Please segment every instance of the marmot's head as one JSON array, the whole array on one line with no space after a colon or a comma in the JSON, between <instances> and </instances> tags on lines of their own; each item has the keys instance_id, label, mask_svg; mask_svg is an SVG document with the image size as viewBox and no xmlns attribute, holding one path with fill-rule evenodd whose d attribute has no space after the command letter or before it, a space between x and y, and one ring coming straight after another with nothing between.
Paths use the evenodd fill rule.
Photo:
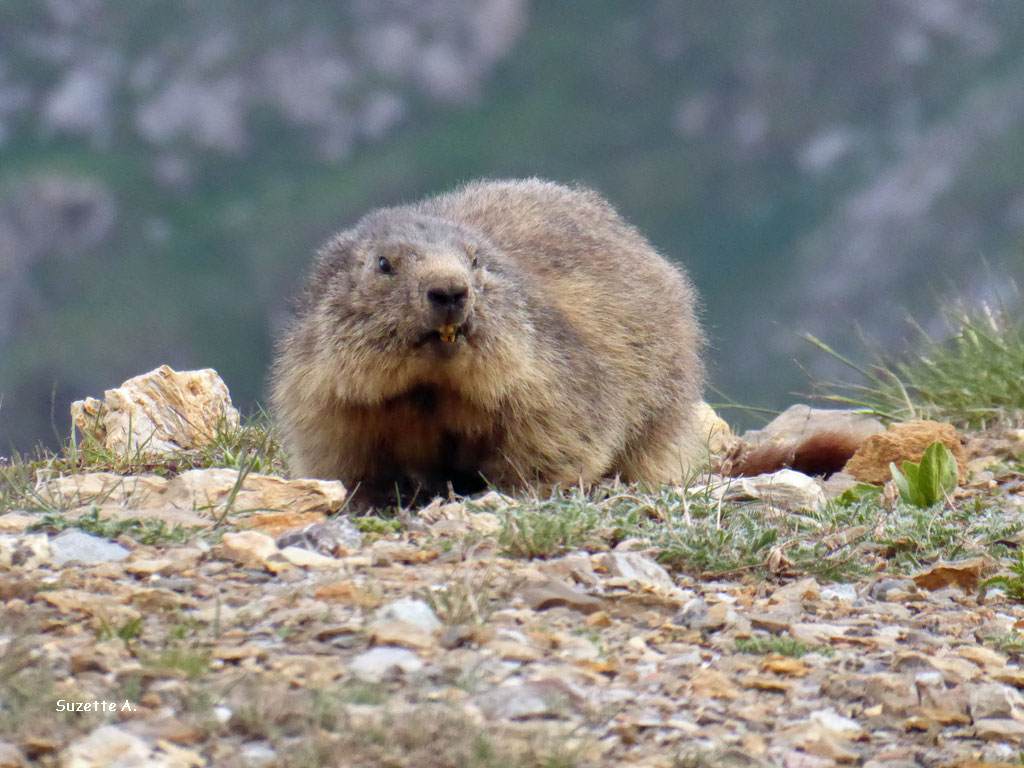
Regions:
<instances>
[{"instance_id":1,"label":"marmot's head","mask_svg":"<svg viewBox=\"0 0 1024 768\"><path fill-rule=\"evenodd\" d=\"M398 208L372 213L351 230L339 234L322 248L304 300L304 311L317 317L316 355L335 355L346 376L367 380L339 384L339 389L372 392L378 398L424 378L442 380L468 375L474 356L486 355L494 345L494 328L517 302L495 248L480 231L455 222Z\"/></svg>"}]
</instances>

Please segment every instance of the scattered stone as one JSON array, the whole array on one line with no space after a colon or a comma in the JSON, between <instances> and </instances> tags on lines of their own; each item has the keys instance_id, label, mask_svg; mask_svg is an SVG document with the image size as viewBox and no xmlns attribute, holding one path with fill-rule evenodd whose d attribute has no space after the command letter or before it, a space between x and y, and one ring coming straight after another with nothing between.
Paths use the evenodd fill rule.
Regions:
<instances>
[{"instance_id":1,"label":"scattered stone","mask_svg":"<svg viewBox=\"0 0 1024 768\"><path fill-rule=\"evenodd\" d=\"M757 475L752 477L738 477L714 494L730 501L750 499L761 500L775 509L790 511L801 509L819 509L828 499L820 482L802 473L789 469L783 469L773 473Z\"/></svg>"},{"instance_id":2,"label":"scattered stone","mask_svg":"<svg viewBox=\"0 0 1024 768\"><path fill-rule=\"evenodd\" d=\"M855 740L865 735L865 729L855 720L837 714L834 709L824 709L811 712L809 716L810 721L819 725L828 731L844 739Z\"/></svg>"},{"instance_id":3,"label":"scattered stone","mask_svg":"<svg viewBox=\"0 0 1024 768\"><path fill-rule=\"evenodd\" d=\"M891 591L907 593L917 590L912 580L908 579L892 578L882 578L872 584L869 590L869 595L873 600L884 601L890 599L889 595Z\"/></svg>"},{"instance_id":4,"label":"scattered stone","mask_svg":"<svg viewBox=\"0 0 1024 768\"><path fill-rule=\"evenodd\" d=\"M129 556L130 551L117 543L88 534L78 529L71 528L62 532L50 540L51 557L54 566L61 567L73 562L85 565L106 562L115 562L123 560Z\"/></svg>"},{"instance_id":5,"label":"scattered stone","mask_svg":"<svg viewBox=\"0 0 1024 768\"><path fill-rule=\"evenodd\" d=\"M296 567L326 569L337 569L343 564L339 559L321 554L317 552L294 546L288 546L280 550L280 554L287 562Z\"/></svg>"},{"instance_id":6,"label":"scattered stone","mask_svg":"<svg viewBox=\"0 0 1024 768\"><path fill-rule=\"evenodd\" d=\"M417 599L399 599L385 605L378 610L374 618L374 623L395 621L402 622L418 627L424 631L430 633L441 628L442 624L431 607L424 601Z\"/></svg>"},{"instance_id":7,"label":"scattered stone","mask_svg":"<svg viewBox=\"0 0 1024 768\"><path fill-rule=\"evenodd\" d=\"M29 526L39 521L40 515L18 512L9 512L0 516L0 534L19 534L24 533Z\"/></svg>"},{"instance_id":8,"label":"scattered stone","mask_svg":"<svg viewBox=\"0 0 1024 768\"><path fill-rule=\"evenodd\" d=\"M44 534L27 534L22 536L0 535L0 565L8 569L15 566L28 570L50 563L52 558L52 552L49 538Z\"/></svg>"},{"instance_id":9,"label":"scattered stone","mask_svg":"<svg viewBox=\"0 0 1024 768\"><path fill-rule=\"evenodd\" d=\"M323 585L316 590L315 595L316 599L325 601L334 602L366 608L376 608L382 603L378 594L350 580L344 580Z\"/></svg>"},{"instance_id":10,"label":"scattered stone","mask_svg":"<svg viewBox=\"0 0 1024 768\"><path fill-rule=\"evenodd\" d=\"M544 652L532 645L511 640L495 639L486 643L485 647L503 659L511 661L531 663L541 661L544 657Z\"/></svg>"},{"instance_id":11,"label":"scattered stone","mask_svg":"<svg viewBox=\"0 0 1024 768\"><path fill-rule=\"evenodd\" d=\"M852 584L834 584L822 588L820 594L822 600L838 600L853 603L858 599L856 586Z\"/></svg>"},{"instance_id":12,"label":"scattered stone","mask_svg":"<svg viewBox=\"0 0 1024 768\"><path fill-rule=\"evenodd\" d=\"M169 480L155 475L125 476L102 472L66 476L49 480L41 478L35 490L42 501L60 508L103 504L132 508L134 517L146 517L145 510L169 507L190 512L197 509L207 510L210 515L223 515L230 500L232 511L287 509L292 514L313 512L332 513L338 510L344 502L347 493L341 482L308 479L288 480L279 477L248 473L237 490L239 471L232 469L214 468L188 470Z\"/></svg>"},{"instance_id":13,"label":"scattered stone","mask_svg":"<svg viewBox=\"0 0 1024 768\"><path fill-rule=\"evenodd\" d=\"M885 428L878 420L855 411L843 410L814 409L804 405L793 405L760 430L747 432L733 452L729 474L751 476L773 473L784 468L790 468L808 475L826 475L840 471L860 445L872 435L884 432Z\"/></svg>"},{"instance_id":14,"label":"scattered stone","mask_svg":"<svg viewBox=\"0 0 1024 768\"><path fill-rule=\"evenodd\" d=\"M0 768L24 768L28 765L25 757L21 751L14 745L7 742L0 742Z\"/></svg>"},{"instance_id":15,"label":"scattered stone","mask_svg":"<svg viewBox=\"0 0 1024 768\"><path fill-rule=\"evenodd\" d=\"M278 539L278 544L280 548L294 544L301 546L297 541L302 537L295 537L297 542L290 541L285 544L281 544L281 539L324 521L326 516L320 512L304 512L300 513L286 512L259 512L237 517L237 523L246 525L252 529L265 533Z\"/></svg>"},{"instance_id":16,"label":"scattered stone","mask_svg":"<svg viewBox=\"0 0 1024 768\"><path fill-rule=\"evenodd\" d=\"M103 401L90 398L72 403L71 414L75 426L83 435L94 439L106 449L123 456L160 456L206 445L222 426L238 427L239 413L232 405L227 387L216 372L211 369L177 372L165 365L146 374L127 380L119 387L105 392Z\"/></svg>"},{"instance_id":17,"label":"scattered stone","mask_svg":"<svg viewBox=\"0 0 1024 768\"><path fill-rule=\"evenodd\" d=\"M523 591L522 597L533 610L539 611L561 606L565 606L586 614L593 613L602 607L603 601L579 591L559 580L551 580L529 587Z\"/></svg>"},{"instance_id":18,"label":"scattered stone","mask_svg":"<svg viewBox=\"0 0 1024 768\"><path fill-rule=\"evenodd\" d=\"M868 437L845 466L844 471L864 483L883 484L891 479L890 462L901 468L904 461L919 462L926 448L937 440L952 451L957 461L961 484L967 480L966 455L956 429L950 425L932 421L912 421L891 425L888 432Z\"/></svg>"},{"instance_id":19,"label":"scattered stone","mask_svg":"<svg viewBox=\"0 0 1024 768\"><path fill-rule=\"evenodd\" d=\"M694 630L708 629L710 632L712 629L707 620L709 608L707 602L701 597L692 597L672 618L672 623Z\"/></svg>"},{"instance_id":20,"label":"scattered stone","mask_svg":"<svg viewBox=\"0 0 1024 768\"><path fill-rule=\"evenodd\" d=\"M460 625L449 626L444 629L439 638L439 642L442 647L446 649L451 649L459 647L470 641L474 635L473 627L465 624L458 624Z\"/></svg>"},{"instance_id":21,"label":"scattered stone","mask_svg":"<svg viewBox=\"0 0 1024 768\"><path fill-rule=\"evenodd\" d=\"M417 650L430 650L436 648L439 643L434 634L414 624L405 621L391 620L387 621L375 622L368 628L367 632L371 645L402 647Z\"/></svg>"},{"instance_id":22,"label":"scattered stone","mask_svg":"<svg viewBox=\"0 0 1024 768\"><path fill-rule=\"evenodd\" d=\"M424 664L414 652L404 648L389 646L379 646L371 649L354 657L351 661L349 667L350 672L357 678L366 682L377 683L396 674L409 675L418 671L423 668Z\"/></svg>"},{"instance_id":23,"label":"scattered stone","mask_svg":"<svg viewBox=\"0 0 1024 768\"><path fill-rule=\"evenodd\" d=\"M272 766L278 764L279 756L275 749L267 741L256 741L242 744L241 753L245 761L245 765L255 768L260 768L263 766Z\"/></svg>"},{"instance_id":24,"label":"scattered stone","mask_svg":"<svg viewBox=\"0 0 1024 768\"><path fill-rule=\"evenodd\" d=\"M493 490L485 493L479 497L471 501L473 505L480 508L492 510L518 506L518 502L512 497Z\"/></svg>"},{"instance_id":25,"label":"scattered stone","mask_svg":"<svg viewBox=\"0 0 1024 768\"><path fill-rule=\"evenodd\" d=\"M167 768L168 764L164 760L155 759L149 746L142 739L130 734L118 727L109 725L100 727L88 735L73 742L61 754L61 765L65 768L107 768L114 765L125 768L145 768L149 766L156 768Z\"/></svg>"},{"instance_id":26,"label":"scattered stone","mask_svg":"<svg viewBox=\"0 0 1024 768\"><path fill-rule=\"evenodd\" d=\"M283 510L293 514L313 512L334 513L342 506L348 493L340 482L311 479L286 480L280 477L250 473L245 476L240 488L236 491L239 475L235 469L190 469L169 481L166 491L167 504L184 509L209 508L219 513L231 499L233 510Z\"/></svg>"},{"instance_id":27,"label":"scattered stone","mask_svg":"<svg viewBox=\"0 0 1024 768\"><path fill-rule=\"evenodd\" d=\"M666 570L647 556L634 552L611 552L600 556L598 560L611 577L623 580L631 587L667 594L678 592L678 589Z\"/></svg>"},{"instance_id":28,"label":"scattered stone","mask_svg":"<svg viewBox=\"0 0 1024 768\"><path fill-rule=\"evenodd\" d=\"M985 718L974 721L973 734L978 738L991 741L1006 741L1019 744L1024 740L1024 722L1015 719L1005 718Z\"/></svg>"},{"instance_id":29,"label":"scattered stone","mask_svg":"<svg viewBox=\"0 0 1024 768\"><path fill-rule=\"evenodd\" d=\"M273 538L264 533L253 531L243 531L235 533L225 533L222 539L220 547L223 556L244 564L250 567L260 567L272 556L280 552Z\"/></svg>"},{"instance_id":30,"label":"scattered stone","mask_svg":"<svg viewBox=\"0 0 1024 768\"><path fill-rule=\"evenodd\" d=\"M337 517L327 521L305 526L298 530L291 530L278 536L277 543L280 548L290 547L301 547L331 557L343 556L359 550L362 544L362 534L347 517Z\"/></svg>"},{"instance_id":31,"label":"scattered stone","mask_svg":"<svg viewBox=\"0 0 1024 768\"><path fill-rule=\"evenodd\" d=\"M565 717L570 713L571 697L568 688L557 680L546 680L529 683L502 686L477 695L472 698L473 703L491 720L520 720Z\"/></svg>"},{"instance_id":32,"label":"scattered stone","mask_svg":"<svg viewBox=\"0 0 1024 768\"><path fill-rule=\"evenodd\" d=\"M984 572L991 569L991 563L987 558L978 557L959 561L936 563L924 572L913 577L914 584L919 588L931 590L937 590L952 586L956 586L966 592L976 592L979 586Z\"/></svg>"},{"instance_id":33,"label":"scattered stone","mask_svg":"<svg viewBox=\"0 0 1024 768\"><path fill-rule=\"evenodd\" d=\"M148 577L158 574L166 575L175 572L179 569L179 564L169 558L143 558L129 561L125 565L125 571L135 576L142 578Z\"/></svg>"},{"instance_id":34,"label":"scattered stone","mask_svg":"<svg viewBox=\"0 0 1024 768\"><path fill-rule=\"evenodd\" d=\"M980 605L976 586L990 571L986 558L934 565L910 580L880 574L846 585L793 577L786 552L778 547L778 576L765 579L740 570L715 577L665 569L652 557L650 540L599 533L613 548L528 561L499 553L491 512L473 512L479 501L437 501L431 526L411 516L400 531L376 536L367 545L346 516L324 519L345 497L340 485L254 476L235 493L222 542L212 547L200 533L189 544L112 542L73 530L52 538L24 531L37 518L0 517L0 649L12 671L55 676L52 696L97 701L128 695L131 711L117 712L103 733L98 719L60 718L32 733L14 722L7 756L0 742L0 767L30 763L198 768L203 765L276 764L314 721L317 743L349 738L339 732L423 727L433 738L437 711L459 734L497 728L503 745L564 744L581 764L665 767L696 752L710 764L748 768L858 764L881 768L1011 762L1024 745L1024 676L1013 634L1024 626L1024 607L1002 590L990 590ZM39 486L62 504L93 499L67 513L121 519L144 517L210 527L222 516L239 474L232 470L204 470L170 479L96 473L61 479L40 473ZM827 553L850 547L881 567L889 553L873 546L877 521L865 520L821 538ZM790 636L819 650L799 657L741 652L740 640L771 641L770 635ZM1024 510L1024 482L1000 465L987 465L1008 514ZM312 694L339 688L375 703L326 702L340 718L320 718ZM195 689L226 691L224 702L197 718L188 694ZM77 541L118 551L117 557L67 556L65 547ZM243 728L251 701L282 738ZM109 735L101 749L124 747L125 759L88 751L97 733ZM447 620L465 622L444 627L432 608L435 594ZM764 496L765 515L783 515L776 499ZM488 493L496 509L516 502ZM1007 535L1006 546L1024 546L1024 536Z\"/></svg>"},{"instance_id":35,"label":"scattered stone","mask_svg":"<svg viewBox=\"0 0 1024 768\"><path fill-rule=\"evenodd\" d=\"M1011 718L1020 713L1020 707L1024 702L1024 698L1015 688L999 683L978 683L969 685L968 702L970 716L976 721L983 718Z\"/></svg>"}]
</instances>

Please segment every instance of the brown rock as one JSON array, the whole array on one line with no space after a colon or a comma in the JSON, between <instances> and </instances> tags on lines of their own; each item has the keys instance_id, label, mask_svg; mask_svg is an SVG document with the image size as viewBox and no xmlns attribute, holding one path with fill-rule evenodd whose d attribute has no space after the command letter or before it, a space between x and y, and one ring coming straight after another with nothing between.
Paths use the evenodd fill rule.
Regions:
<instances>
[{"instance_id":1,"label":"brown rock","mask_svg":"<svg viewBox=\"0 0 1024 768\"><path fill-rule=\"evenodd\" d=\"M783 468L791 468L809 475L829 474L840 470L857 449L869 436L884 432L884 427L876 419L848 410L813 409L805 405L794 405L781 414L763 429L745 433L732 461L731 475L750 476L774 472Z\"/></svg>"},{"instance_id":2,"label":"brown rock","mask_svg":"<svg viewBox=\"0 0 1024 768\"><path fill-rule=\"evenodd\" d=\"M345 501L347 491L340 482L309 479L288 480L275 476L249 473L236 491L239 470L222 468L188 470L170 480L154 475L123 476L111 473L88 473L45 480L41 479L34 490L40 499L55 507L64 509L86 505L102 504L104 518L117 507L154 511L149 516L158 516L155 511L170 507L179 510L180 520L165 518L169 523L187 525L207 524L209 520L195 516L194 510L209 510L211 514L221 514L230 499L233 511L262 510L286 510L294 516L311 513L329 513L337 511Z\"/></svg>"},{"instance_id":3,"label":"brown rock","mask_svg":"<svg viewBox=\"0 0 1024 768\"><path fill-rule=\"evenodd\" d=\"M957 461L961 485L966 479L966 456L956 429L950 425L932 421L911 421L892 425L888 432L867 438L845 466L844 471L862 482L882 484L891 479L890 462L895 462L899 469L904 461L919 462L926 448L937 440L952 451Z\"/></svg>"},{"instance_id":4,"label":"brown rock","mask_svg":"<svg viewBox=\"0 0 1024 768\"><path fill-rule=\"evenodd\" d=\"M1024 724L1015 719L1007 718L984 718L975 720L974 725L974 731L976 738L991 741L1007 742L1019 744L1024 740Z\"/></svg>"},{"instance_id":5,"label":"brown rock","mask_svg":"<svg viewBox=\"0 0 1024 768\"><path fill-rule=\"evenodd\" d=\"M319 512L306 512L302 513L286 512L268 513L258 514L245 518L244 522L253 528L276 538L282 534L290 531L303 528L308 525L323 522L326 518L324 514Z\"/></svg>"},{"instance_id":6,"label":"brown rock","mask_svg":"<svg viewBox=\"0 0 1024 768\"><path fill-rule=\"evenodd\" d=\"M543 651L533 646L510 640L495 639L484 646L503 659L513 661L527 662L527 663L540 661L543 657Z\"/></svg>"},{"instance_id":7,"label":"brown rock","mask_svg":"<svg viewBox=\"0 0 1024 768\"><path fill-rule=\"evenodd\" d=\"M261 567L267 559L279 551L274 539L263 533L255 531L244 531L236 533L224 533L221 544L221 550L224 556L251 567Z\"/></svg>"},{"instance_id":8,"label":"brown rock","mask_svg":"<svg viewBox=\"0 0 1024 768\"><path fill-rule=\"evenodd\" d=\"M991 568L991 562L982 556L959 561L945 562L938 562L925 571L912 577L916 586L921 589L936 590L952 586L958 586L966 592L974 592L978 587L985 571Z\"/></svg>"},{"instance_id":9,"label":"brown rock","mask_svg":"<svg viewBox=\"0 0 1024 768\"><path fill-rule=\"evenodd\" d=\"M24 768L27 764L25 757L19 749L13 744L6 742L0 742L0 768Z\"/></svg>"},{"instance_id":10,"label":"brown rock","mask_svg":"<svg viewBox=\"0 0 1024 768\"><path fill-rule=\"evenodd\" d=\"M393 620L380 622L375 624L367 630L371 645L378 646L384 646L403 647L415 650L432 650L438 646L438 642L433 633L409 622Z\"/></svg>"},{"instance_id":11,"label":"brown rock","mask_svg":"<svg viewBox=\"0 0 1024 768\"><path fill-rule=\"evenodd\" d=\"M317 589L315 593L316 599L326 601L359 606L367 608L375 608L380 606L381 602L380 596L372 592L350 580L344 580L327 584Z\"/></svg>"},{"instance_id":12,"label":"brown rock","mask_svg":"<svg viewBox=\"0 0 1024 768\"><path fill-rule=\"evenodd\" d=\"M14 533L19 534L25 532L27 527L39 521L39 516L37 515L19 512L10 512L0 516L0 533Z\"/></svg>"},{"instance_id":13,"label":"brown rock","mask_svg":"<svg viewBox=\"0 0 1024 768\"><path fill-rule=\"evenodd\" d=\"M77 429L84 435L94 438L107 449L122 455L164 455L205 445L221 426L238 426L239 412L232 406L227 387L216 372L211 369L177 372L165 365L146 374L127 380L118 388L106 391L102 402L93 398L74 402L71 407L72 418Z\"/></svg>"},{"instance_id":14,"label":"brown rock","mask_svg":"<svg viewBox=\"0 0 1024 768\"><path fill-rule=\"evenodd\" d=\"M523 592L522 597L533 609L538 611L561 606L566 606L587 614L593 613L601 608L603 604L601 600L581 592L558 580L550 580L545 583L528 588Z\"/></svg>"}]
</instances>

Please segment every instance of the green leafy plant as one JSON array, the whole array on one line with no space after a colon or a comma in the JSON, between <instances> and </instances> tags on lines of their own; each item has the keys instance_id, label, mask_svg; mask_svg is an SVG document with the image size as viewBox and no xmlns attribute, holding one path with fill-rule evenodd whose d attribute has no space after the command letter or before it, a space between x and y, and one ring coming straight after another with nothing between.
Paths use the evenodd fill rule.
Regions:
<instances>
[{"instance_id":1,"label":"green leafy plant","mask_svg":"<svg viewBox=\"0 0 1024 768\"><path fill-rule=\"evenodd\" d=\"M997 574L983 581L980 587L980 598L983 598L987 590L993 587L997 587L1003 589L1009 598L1019 603L1024 603L1024 551L1018 551L1016 559L1008 566L1010 573Z\"/></svg>"},{"instance_id":2,"label":"green leafy plant","mask_svg":"<svg viewBox=\"0 0 1024 768\"><path fill-rule=\"evenodd\" d=\"M958 477L958 470L955 458L950 450L939 442L933 442L926 450L919 463L904 461L902 472L891 461L890 468L894 480L904 501L915 506L923 508L929 507L951 494L957 485Z\"/></svg>"},{"instance_id":3,"label":"green leafy plant","mask_svg":"<svg viewBox=\"0 0 1024 768\"><path fill-rule=\"evenodd\" d=\"M858 482L852 487L843 492L838 498L838 503L844 506L851 506L863 501L876 500L883 490L881 486L862 482Z\"/></svg>"}]
</instances>

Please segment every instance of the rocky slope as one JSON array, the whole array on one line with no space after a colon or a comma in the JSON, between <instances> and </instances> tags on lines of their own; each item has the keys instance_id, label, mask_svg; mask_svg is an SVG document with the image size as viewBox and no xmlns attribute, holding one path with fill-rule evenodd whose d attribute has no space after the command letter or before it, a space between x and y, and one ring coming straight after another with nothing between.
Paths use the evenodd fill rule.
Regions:
<instances>
[{"instance_id":1,"label":"rocky slope","mask_svg":"<svg viewBox=\"0 0 1024 768\"><path fill-rule=\"evenodd\" d=\"M0 466L6 487L0 501L0 765L121 766L585 766L783 766L793 768L1015 765L1024 747L1024 563L1018 555L1024 510L1024 430L1006 429L960 442L949 425L914 423L885 431L860 415L795 407L760 433L746 436L721 463L770 454L805 457L819 435L845 433L858 447L846 470L864 478L942 434L963 464L959 488L936 505L914 511L887 487L878 502L840 495L853 481L836 473L825 483L792 469L737 478L708 475L706 483L648 493L621 485L541 499L489 493L471 500L443 500L397 518L347 517L341 483L275 477L268 446L238 451L223 435L231 401L216 374L161 369L75 407L84 434L79 453L32 466ZM222 466L190 468L213 434ZM188 421L178 411L184 390L195 396Z\"/></svg>"}]
</instances>

